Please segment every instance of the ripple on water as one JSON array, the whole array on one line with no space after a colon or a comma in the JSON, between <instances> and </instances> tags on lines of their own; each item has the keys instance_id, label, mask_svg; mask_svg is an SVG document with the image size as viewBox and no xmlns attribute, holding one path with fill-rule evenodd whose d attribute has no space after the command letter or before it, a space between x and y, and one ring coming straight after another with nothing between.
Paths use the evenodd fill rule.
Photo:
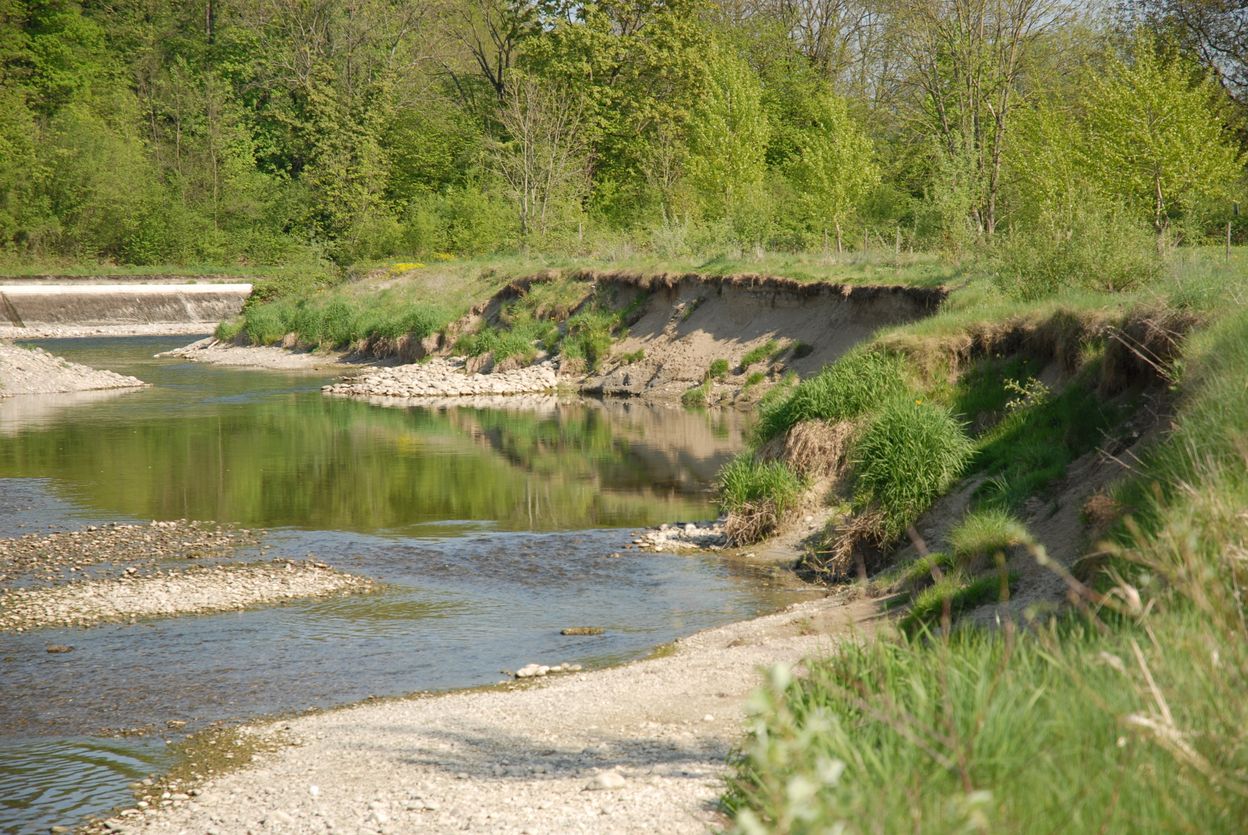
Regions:
<instances>
[{"instance_id":1,"label":"ripple on water","mask_svg":"<svg viewBox=\"0 0 1248 835\"><path fill-rule=\"evenodd\" d=\"M128 783L169 766L172 758L162 740L155 738L113 739L90 737L69 738L6 738L0 741L0 831L18 833L45 832L54 825L74 826L86 816L103 813L132 799Z\"/></svg>"}]
</instances>

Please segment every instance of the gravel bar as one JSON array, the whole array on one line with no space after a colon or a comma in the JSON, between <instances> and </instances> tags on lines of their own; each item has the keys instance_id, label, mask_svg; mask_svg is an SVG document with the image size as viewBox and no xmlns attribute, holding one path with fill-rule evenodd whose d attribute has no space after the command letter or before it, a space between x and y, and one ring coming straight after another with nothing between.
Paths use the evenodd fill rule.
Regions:
<instances>
[{"instance_id":1,"label":"gravel bar","mask_svg":"<svg viewBox=\"0 0 1248 835\"><path fill-rule=\"evenodd\" d=\"M739 741L749 694L761 683L760 668L826 652L870 629L875 609L870 601L839 602L830 598L791 607L783 613L708 631L677 642L672 652L626 666L528 681L492 689L378 702L282 721L247 726L243 732L280 747L251 757L240 771L218 775L190 791L176 789L92 826L90 830L153 833L389 833L466 831L481 833L696 833L724 823L716 809L731 747Z\"/></svg>"},{"instance_id":2,"label":"gravel bar","mask_svg":"<svg viewBox=\"0 0 1248 835\"><path fill-rule=\"evenodd\" d=\"M55 626L91 626L99 623L240 610L303 598L370 592L379 588L373 580L337 571L323 564L310 561L277 560L269 563L206 566L162 574L86 581L45 588L23 588L0 590L0 631L20 631Z\"/></svg>"}]
</instances>

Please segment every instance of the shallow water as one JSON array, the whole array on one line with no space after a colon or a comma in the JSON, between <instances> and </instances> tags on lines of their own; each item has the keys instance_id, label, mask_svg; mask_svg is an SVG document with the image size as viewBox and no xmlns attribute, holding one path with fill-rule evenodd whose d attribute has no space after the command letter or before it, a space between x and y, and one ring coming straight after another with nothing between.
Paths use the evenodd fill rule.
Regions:
<instances>
[{"instance_id":1,"label":"shallow water","mask_svg":"<svg viewBox=\"0 0 1248 835\"><path fill-rule=\"evenodd\" d=\"M529 662L603 665L633 658L674 637L785 605L798 593L766 572L712 558L625 552L632 527L714 515L706 488L717 467L741 446L741 416L616 404L547 402L529 410L397 409L320 396L323 376L225 369L151 357L184 338L41 341L61 356L141 377L153 388L104 396L41 399L37 406L0 400L0 536L114 520L195 518L267 529L265 556L316 556L336 567L372 576L387 584L379 595L300 602L256 611L0 636L0 829L42 831L125 801L127 781L164 765L161 732L170 720L185 721L187 731L214 721L347 703L364 697L486 684ZM604 626L606 635L577 638L558 634L570 625ZM145 727L147 736L110 739L107 733ZM49 655L48 644L70 644L74 652Z\"/></svg>"}]
</instances>

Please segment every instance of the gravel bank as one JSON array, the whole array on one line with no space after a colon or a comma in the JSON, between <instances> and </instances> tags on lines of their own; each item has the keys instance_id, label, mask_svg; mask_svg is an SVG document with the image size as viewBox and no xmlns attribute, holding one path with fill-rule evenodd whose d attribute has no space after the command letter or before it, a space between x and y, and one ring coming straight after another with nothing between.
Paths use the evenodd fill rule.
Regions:
<instances>
[{"instance_id":1,"label":"gravel bank","mask_svg":"<svg viewBox=\"0 0 1248 835\"><path fill-rule=\"evenodd\" d=\"M211 336L186 346L162 353L156 356L179 358L197 362L226 366L288 371L293 370L319 371L329 369L340 370L346 367L355 367L361 364L346 360L341 353L319 353L272 346L243 346L222 342Z\"/></svg>"},{"instance_id":2,"label":"gravel bank","mask_svg":"<svg viewBox=\"0 0 1248 835\"><path fill-rule=\"evenodd\" d=\"M70 362L36 347L20 347L8 342L0 341L0 398L18 395L47 394L104 389L116 389L142 387L148 385L139 379Z\"/></svg>"},{"instance_id":3,"label":"gravel bank","mask_svg":"<svg viewBox=\"0 0 1248 835\"><path fill-rule=\"evenodd\" d=\"M74 531L28 535L12 539L0 539L0 584L18 579L56 582L91 566L112 563L135 567L173 560L217 559L230 556L239 548L255 545L259 537L252 531L196 521L179 520L175 521L154 521L148 524L107 524Z\"/></svg>"},{"instance_id":4,"label":"gravel bank","mask_svg":"<svg viewBox=\"0 0 1248 835\"><path fill-rule=\"evenodd\" d=\"M343 573L319 563L278 560L271 563L196 567L182 571L84 581L55 587L0 590L0 630L21 631L52 626L88 626L105 622L240 610L302 598L368 592L378 587L369 579Z\"/></svg>"},{"instance_id":5,"label":"gravel bank","mask_svg":"<svg viewBox=\"0 0 1248 835\"><path fill-rule=\"evenodd\" d=\"M844 603L828 599L793 606L782 613L705 632L677 642L673 653L631 665L488 690L368 704L251 728L258 741L289 739L294 745L258 755L244 770L214 778L191 794L170 795L145 810L129 809L106 822L108 828L128 832L165 833L191 832L360 833L469 831L473 832L652 833L702 832L717 822L715 807L729 750L739 740L747 695L759 684L759 668L830 650L839 641L869 627L874 610L868 600Z\"/></svg>"},{"instance_id":6,"label":"gravel bank","mask_svg":"<svg viewBox=\"0 0 1248 835\"><path fill-rule=\"evenodd\" d=\"M426 398L480 396L505 396L552 392L558 388L558 376L553 363L545 362L532 366L484 374L468 373L464 358L437 358L427 362L386 368L322 388L328 394L370 398Z\"/></svg>"}]
</instances>

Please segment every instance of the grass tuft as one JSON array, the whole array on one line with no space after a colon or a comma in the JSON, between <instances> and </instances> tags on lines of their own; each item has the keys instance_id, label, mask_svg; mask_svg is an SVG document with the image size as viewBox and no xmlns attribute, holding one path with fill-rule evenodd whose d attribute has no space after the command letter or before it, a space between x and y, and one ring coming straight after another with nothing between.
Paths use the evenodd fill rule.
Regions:
<instances>
[{"instance_id":1,"label":"grass tuft","mask_svg":"<svg viewBox=\"0 0 1248 835\"><path fill-rule=\"evenodd\" d=\"M947 409L908 398L895 398L880 411L855 444L852 459L856 477L854 499L858 510L875 509L881 514L882 539L894 539L961 475L971 458L974 449L962 426Z\"/></svg>"},{"instance_id":2,"label":"grass tuft","mask_svg":"<svg viewBox=\"0 0 1248 835\"><path fill-rule=\"evenodd\" d=\"M854 350L825 368L817 375L800 383L786 396L767 401L762 406L759 421L755 430L756 442L762 443L780 435L799 422L814 420L841 421L854 419L878 407L881 403L906 391L903 362L893 355L871 350Z\"/></svg>"}]
</instances>

